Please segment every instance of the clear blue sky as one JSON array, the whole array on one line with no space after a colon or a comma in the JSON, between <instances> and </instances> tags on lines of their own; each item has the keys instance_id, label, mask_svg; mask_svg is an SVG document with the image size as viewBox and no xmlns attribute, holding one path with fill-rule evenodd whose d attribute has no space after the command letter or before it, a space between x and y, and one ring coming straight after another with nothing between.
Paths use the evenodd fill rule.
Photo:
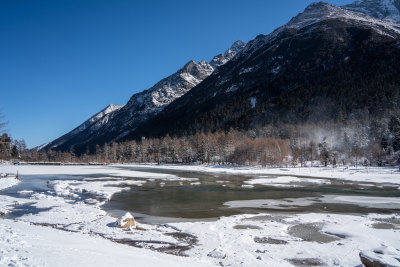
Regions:
<instances>
[{"instance_id":1,"label":"clear blue sky","mask_svg":"<svg viewBox=\"0 0 400 267\"><path fill-rule=\"evenodd\" d=\"M249 41L259 34L266 34L285 23L300 12L313 1L299 0L257 0L241 1L231 0L173 1L95 0L91 1L79 0L0 0L0 90L1 96L0 111L9 122L7 129L12 138L25 140L30 148L52 140L71 130L109 104L125 104L132 94L148 88L161 79L173 73L191 59L197 61L204 59L208 61L214 56L224 51L236 40ZM330 3L341 5L352 2L351 0L331 0Z\"/></svg>"}]
</instances>

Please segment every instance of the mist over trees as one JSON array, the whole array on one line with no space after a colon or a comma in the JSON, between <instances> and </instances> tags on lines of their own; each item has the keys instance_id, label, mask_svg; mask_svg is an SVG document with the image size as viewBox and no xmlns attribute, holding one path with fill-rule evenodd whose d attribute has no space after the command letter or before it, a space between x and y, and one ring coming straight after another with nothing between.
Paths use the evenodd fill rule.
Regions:
<instances>
[{"instance_id":1,"label":"mist over trees","mask_svg":"<svg viewBox=\"0 0 400 267\"><path fill-rule=\"evenodd\" d=\"M194 163L207 164L221 164L240 166L278 167L285 166L335 166L339 165L368 166L376 166L395 165L400 163L400 115L391 115L385 119L369 118L358 120L326 123L294 125L290 124L276 126L270 125L245 131L233 130L212 132L179 137L167 135L161 138L148 138L144 137L140 140L108 143L102 146L97 146L91 152L88 148L84 154L76 155L73 151L65 152L50 150L27 149L24 140L13 140L6 134L1 135L0 152L0 159L32 162L89 163L165 163L188 164Z\"/></svg>"}]
</instances>

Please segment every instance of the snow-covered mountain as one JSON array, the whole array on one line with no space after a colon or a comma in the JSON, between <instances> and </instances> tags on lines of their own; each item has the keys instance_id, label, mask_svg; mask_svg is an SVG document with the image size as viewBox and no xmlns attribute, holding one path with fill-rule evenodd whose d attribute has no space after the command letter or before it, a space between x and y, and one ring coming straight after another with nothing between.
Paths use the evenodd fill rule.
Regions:
<instances>
[{"instance_id":1,"label":"snow-covered mountain","mask_svg":"<svg viewBox=\"0 0 400 267\"><path fill-rule=\"evenodd\" d=\"M383 20L322 2L312 4L286 24L267 35L260 35L250 42L231 60L186 94L169 105L156 116L140 126L125 139L137 139L141 136L160 137L166 135L189 135L194 132L236 129L248 129L258 125L270 125L306 123L314 123L359 118L366 115L375 116L400 107L400 98L398 94L400 80L400 25L392 20Z\"/></svg>"},{"instance_id":2,"label":"snow-covered mountain","mask_svg":"<svg viewBox=\"0 0 400 267\"><path fill-rule=\"evenodd\" d=\"M300 31L306 27L310 27L309 31L303 34L311 35L315 29L311 27L314 26L316 27L319 23L330 20L335 20L351 24L357 27L365 26L372 29L381 34L389 35L394 38L398 38L398 34L400 33L400 25L394 21L378 19L362 13L351 11L346 8L342 8L323 2L316 2L309 5L304 11L293 18L286 24L278 28L269 35L260 35L246 45L240 52L236 58L244 57L248 58L256 51L262 47L271 43L278 39L283 32L293 30ZM247 69L242 69L243 73L250 71ZM229 76L223 79L228 80ZM274 60L275 64L279 61Z\"/></svg>"},{"instance_id":3,"label":"snow-covered mountain","mask_svg":"<svg viewBox=\"0 0 400 267\"><path fill-rule=\"evenodd\" d=\"M260 35L246 44L241 41L235 42L226 52L215 57L209 62L198 62L190 61L180 70L159 82L149 89L132 96L126 105L82 125L71 132L52 142L45 147L64 151L72 148L78 152L85 152L88 146L93 152L94 147L108 142L132 139L139 139L144 136L182 135L200 131L212 131L220 129L240 128L247 129L259 124L278 123L317 122L335 120L344 116L357 116L361 111L373 114L399 105L394 88L399 88L400 56L400 24L394 20L399 0L364 0L342 7L320 2L312 4L286 24L267 35Z\"/></svg>"},{"instance_id":4,"label":"snow-covered mountain","mask_svg":"<svg viewBox=\"0 0 400 267\"><path fill-rule=\"evenodd\" d=\"M384 19L391 19L400 22L400 0L363 0L357 1L351 4L345 5L343 7L349 10L360 12L377 18Z\"/></svg>"},{"instance_id":5,"label":"snow-covered mountain","mask_svg":"<svg viewBox=\"0 0 400 267\"><path fill-rule=\"evenodd\" d=\"M91 134L101 128L104 124L108 123L114 112L122 108L124 106L122 105L119 106L111 104L105 108L74 129L68 133L57 139L51 142L42 145L36 148L39 149L37 150L51 148L55 148L61 145L67 141L72 140L78 136L83 132L86 132L86 134Z\"/></svg>"},{"instance_id":6,"label":"snow-covered mountain","mask_svg":"<svg viewBox=\"0 0 400 267\"><path fill-rule=\"evenodd\" d=\"M75 129L71 131L71 134L77 134L85 130L90 128L91 131L94 131L100 128L100 127L108 122L113 112L117 111L118 110L124 106L125 105L118 106L113 104L109 104L106 108L102 110L98 113L93 116Z\"/></svg>"},{"instance_id":7,"label":"snow-covered mountain","mask_svg":"<svg viewBox=\"0 0 400 267\"><path fill-rule=\"evenodd\" d=\"M183 95L213 73L215 69L232 59L246 44L239 40L234 43L225 53L215 56L209 63L203 60L197 63L191 60L175 73L160 81L149 89L133 95L125 106L120 106L110 105L70 132L44 146L45 149L68 150L72 148L78 152L85 152L87 146L93 149L95 145L118 140L134 130L142 123L160 112L164 107Z\"/></svg>"}]
</instances>

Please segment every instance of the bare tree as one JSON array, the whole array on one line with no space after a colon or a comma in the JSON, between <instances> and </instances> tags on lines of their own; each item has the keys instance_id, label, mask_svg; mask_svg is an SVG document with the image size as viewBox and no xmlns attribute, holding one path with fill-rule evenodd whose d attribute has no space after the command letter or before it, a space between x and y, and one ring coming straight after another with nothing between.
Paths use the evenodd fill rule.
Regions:
<instances>
[{"instance_id":1,"label":"bare tree","mask_svg":"<svg viewBox=\"0 0 400 267\"><path fill-rule=\"evenodd\" d=\"M4 120L4 116L1 112L0 115L0 133L4 133L6 130L6 128L5 128L8 123L8 122Z\"/></svg>"},{"instance_id":2,"label":"bare tree","mask_svg":"<svg viewBox=\"0 0 400 267\"><path fill-rule=\"evenodd\" d=\"M356 144L352 147L352 151L351 154L355 159L355 167L358 168L358 161L359 159L362 155L362 151L360 147Z\"/></svg>"}]
</instances>

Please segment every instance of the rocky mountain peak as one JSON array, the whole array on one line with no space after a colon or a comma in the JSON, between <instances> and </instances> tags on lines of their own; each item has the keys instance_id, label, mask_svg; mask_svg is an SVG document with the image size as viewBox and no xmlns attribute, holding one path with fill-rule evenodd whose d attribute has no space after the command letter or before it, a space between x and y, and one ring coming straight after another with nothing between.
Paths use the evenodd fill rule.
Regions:
<instances>
[{"instance_id":1,"label":"rocky mountain peak","mask_svg":"<svg viewBox=\"0 0 400 267\"><path fill-rule=\"evenodd\" d=\"M246 46L246 43L240 40L238 40L231 45L231 47L222 54L220 54L216 56L211 60L210 64L214 69L224 64L230 60Z\"/></svg>"},{"instance_id":2,"label":"rocky mountain peak","mask_svg":"<svg viewBox=\"0 0 400 267\"><path fill-rule=\"evenodd\" d=\"M367 14L354 11L346 7L340 7L324 2L316 2L311 4L301 13L294 17L286 24L280 27L270 34L268 35L260 35L246 45L240 52L240 54L249 57L254 51L277 38L281 33L287 30L294 29L298 31L309 26L328 20L338 20L358 26L363 25L372 29L381 34L383 33L394 38L398 38L397 36L400 32L400 27L398 23L392 20L384 20L373 17ZM400 1L400 0L374 0L383 3L389 1Z\"/></svg>"},{"instance_id":3,"label":"rocky mountain peak","mask_svg":"<svg viewBox=\"0 0 400 267\"><path fill-rule=\"evenodd\" d=\"M192 78L202 80L211 74L214 70L212 66L210 64L203 60L198 63L194 62L196 61L191 60L180 70L178 72L181 77L185 79L185 77L187 78L191 78L187 76L191 74Z\"/></svg>"},{"instance_id":4,"label":"rocky mountain peak","mask_svg":"<svg viewBox=\"0 0 400 267\"><path fill-rule=\"evenodd\" d=\"M363 0L359 1L356 1L353 3L343 6L343 8L354 11L366 14L370 16L375 17L381 19L391 19L395 21L400 22L400 0Z\"/></svg>"},{"instance_id":5,"label":"rocky mountain peak","mask_svg":"<svg viewBox=\"0 0 400 267\"><path fill-rule=\"evenodd\" d=\"M246 43L241 40L236 40L238 41L235 41L232 45L224 54L225 56L229 54L233 54L233 53L235 54L241 50L246 44Z\"/></svg>"},{"instance_id":6,"label":"rocky mountain peak","mask_svg":"<svg viewBox=\"0 0 400 267\"><path fill-rule=\"evenodd\" d=\"M119 105L109 104L106 108L101 111L102 112L105 114L107 114L114 111L119 109L125 105Z\"/></svg>"},{"instance_id":7,"label":"rocky mountain peak","mask_svg":"<svg viewBox=\"0 0 400 267\"><path fill-rule=\"evenodd\" d=\"M186 63L182 69L183 70L188 70L192 68L197 64L194 60L190 60L190 61Z\"/></svg>"}]
</instances>

